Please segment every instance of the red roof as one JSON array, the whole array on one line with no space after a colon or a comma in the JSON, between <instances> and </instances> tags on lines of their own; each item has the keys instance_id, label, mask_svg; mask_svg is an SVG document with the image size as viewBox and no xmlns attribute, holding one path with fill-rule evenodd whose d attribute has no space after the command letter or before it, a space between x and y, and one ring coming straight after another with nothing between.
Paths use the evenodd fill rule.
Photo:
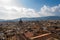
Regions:
<instances>
[{"instance_id":1,"label":"red roof","mask_svg":"<svg viewBox=\"0 0 60 40\"><path fill-rule=\"evenodd\" d=\"M24 33L27 38L33 37L33 33L31 32L28 32Z\"/></svg>"}]
</instances>

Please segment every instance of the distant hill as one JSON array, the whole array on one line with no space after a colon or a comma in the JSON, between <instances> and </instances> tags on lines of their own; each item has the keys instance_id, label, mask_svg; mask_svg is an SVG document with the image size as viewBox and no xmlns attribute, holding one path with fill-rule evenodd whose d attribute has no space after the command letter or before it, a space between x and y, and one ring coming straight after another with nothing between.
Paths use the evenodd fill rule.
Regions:
<instances>
[{"instance_id":1,"label":"distant hill","mask_svg":"<svg viewBox=\"0 0 60 40\"><path fill-rule=\"evenodd\" d=\"M60 16L49 16L45 17L41 17L31 18L21 18L15 19L15 21L19 20L18 21L21 19L23 21L35 21L46 20L60 20Z\"/></svg>"},{"instance_id":2,"label":"distant hill","mask_svg":"<svg viewBox=\"0 0 60 40\"><path fill-rule=\"evenodd\" d=\"M0 19L0 22L16 22L21 20L24 21L35 21L46 20L60 20L60 16L48 16L46 17L41 17L29 18L20 18L12 20L6 20Z\"/></svg>"},{"instance_id":3,"label":"distant hill","mask_svg":"<svg viewBox=\"0 0 60 40\"><path fill-rule=\"evenodd\" d=\"M7 20L1 19L0 18L0 22L5 21Z\"/></svg>"}]
</instances>

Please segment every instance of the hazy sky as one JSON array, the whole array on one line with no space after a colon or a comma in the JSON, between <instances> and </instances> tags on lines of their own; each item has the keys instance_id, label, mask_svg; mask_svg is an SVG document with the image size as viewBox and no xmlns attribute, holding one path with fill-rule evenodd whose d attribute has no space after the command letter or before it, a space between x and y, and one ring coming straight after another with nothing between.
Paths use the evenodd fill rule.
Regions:
<instances>
[{"instance_id":1,"label":"hazy sky","mask_svg":"<svg viewBox=\"0 0 60 40\"><path fill-rule=\"evenodd\" d=\"M60 16L60 0L0 0L0 19L5 19L9 20L10 19L14 19L24 17L30 17L28 18L33 17L38 17L51 16Z\"/></svg>"}]
</instances>

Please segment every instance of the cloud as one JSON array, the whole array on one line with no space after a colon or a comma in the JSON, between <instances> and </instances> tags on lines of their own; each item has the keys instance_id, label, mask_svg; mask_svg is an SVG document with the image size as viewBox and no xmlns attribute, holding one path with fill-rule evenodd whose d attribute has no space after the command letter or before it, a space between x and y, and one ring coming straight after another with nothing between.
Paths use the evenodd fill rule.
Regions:
<instances>
[{"instance_id":1,"label":"cloud","mask_svg":"<svg viewBox=\"0 0 60 40\"><path fill-rule=\"evenodd\" d=\"M60 16L60 4L57 6L50 7L45 5L40 9L40 10L39 14L42 16Z\"/></svg>"},{"instance_id":2,"label":"cloud","mask_svg":"<svg viewBox=\"0 0 60 40\"><path fill-rule=\"evenodd\" d=\"M39 16L33 9L23 8L19 7L21 8L17 7L12 7L8 8L10 7L7 7L3 8L5 7L0 7L0 14L1 16L2 14L1 19L14 19L22 17L39 17Z\"/></svg>"},{"instance_id":3,"label":"cloud","mask_svg":"<svg viewBox=\"0 0 60 40\"><path fill-rule=\"evenodd\" d=\"M17 0L0 0L0 6L13 6L18 5L17 2Z\"/></svg>"},{"instance_id":4,"label":"cloud","mask_svg":"<svg viewBox=\"0 0 60 40\"><path fill-rule=\"evenodd\" d=\"M33 9L23 7L22 4L18 4L17 0L0 0L0 19L6 19L6 20L19 18L24 17L30 17L28 18L32 17L36 17L49 16L60 16L60 4L57 6L50 7L45 5L41 8L39 12L37 12Z\"/></svg>"},{"instance_id":5,"label":"cloud","mask_svg":"<svg viewBox=\"0 0 60 40\"><path fill-rule=\"evenodd\" d=\"M21 6L18 6L16 1L18 0L0 0L0 19L5 19L9 20L10 19L14 19L22 17L38 17L39 16L33 9L25 8Z\"/></svg>"}]
</instances>

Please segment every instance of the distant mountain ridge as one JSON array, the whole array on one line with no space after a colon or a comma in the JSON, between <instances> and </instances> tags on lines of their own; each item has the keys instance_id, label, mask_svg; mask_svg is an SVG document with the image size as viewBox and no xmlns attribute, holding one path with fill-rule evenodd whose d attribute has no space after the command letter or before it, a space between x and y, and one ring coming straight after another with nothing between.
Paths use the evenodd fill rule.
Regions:
<instances>
[{"instance_id":1,"label":"distant mountain ridge","mask_svg":"<svg viewBox=\"0 0 60 40\"><path fill-rule=\"evenodd\" d=\"M18 20L19 21L21 19L23 21L35 21L46 20L60 20L60 16L49 16L45 17L41 17L31 18L21 18L16 19L16 22Z\"/></svg>"},{"instance_id":2,"label":"distant mountain ridge","mask_svg":"<svg viewBox=\"0 0 60 40\"><path fill-rule=\"evenodd\" d=\"M41 17L29 18L20 18L12 20L5 20L1 19L0 22L8 22L6 21L10 22L14 22L22 20L23 21L35 21L46 20L60 20L60 16L49 16L45 17Z\"/></svg>"}]
</instances>

